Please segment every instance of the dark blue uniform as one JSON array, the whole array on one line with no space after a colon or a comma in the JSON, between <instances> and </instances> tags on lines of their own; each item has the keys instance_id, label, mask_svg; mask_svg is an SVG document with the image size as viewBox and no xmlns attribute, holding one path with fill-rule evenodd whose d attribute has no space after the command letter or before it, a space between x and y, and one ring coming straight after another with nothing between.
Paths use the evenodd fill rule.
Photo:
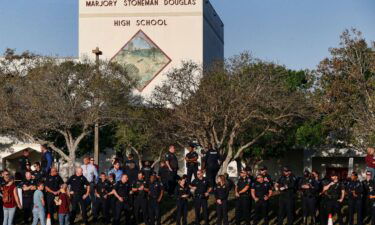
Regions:
<instances>
[{"instance_id":1,"label":"dark blue uniform","mask_svg":"<svg viewBox=\"0 0 375 225\"><path fill-rule=\"evenodd\" d=\"M197 179L198 164L197 160L196 162L186 162L187 172L187 182L190 183L192 179L193 174L194 175L194 179ZM196 158L194 159L198 159L198 154L194 151L193 151L186 154L186 158L191 159L189 160Z\"/></svg>"},{"instance_id":2,"label":"dark blue uniform","mask_svg":"<svg viewBox=\"0 0 375 225\"><path fill-rule=\"evenodd\" d=\"M194 179L192 183L191 182L191 186L196 187L196 189L194 193L194 200L195 216L195 220L196 224L200 224L200 222L202 218L201 214L201 210L202 210L203 218L205 222L206 225L210 224L209 223L208 210L208 197L205 196L205 193L209 191L210 185L207 179L205 178L201 178L203 179Z\"/></svg>"},{"instance_id":3,"label":"dark blue uniform","mask_svg":"<svg viewBox=\"0 0 375 225\"><path fill-rule=\"evenodd\" d=\"M32 214L33 204L33 198L34 190L29 190L25 191L22 191L22 204L24 213L23 217L25 225L31 222L29 220ZM35 180L31 179L30 180L24 179L19 185L20 189L21 188L25 187L23 186L30 187L32 186L36 188L37 182L36 184Z\"/></svg>"},{"instance_id":4,"label":"dark blue uniform","mask_svg":"<svg viewBox=\"0 0 375 225\"><path fill-rule=\"evenodd\" d=\"M59 175L53 176L49 175L46 179L45 186L52 190L54 192L56 192L60 190L60 186L64 183L62 179ZM47 192L46 197L46 213L49 213L51 216L52 223L54 217L52 216L56 211L56 205L54 201L55 195L49 192Z\"/></svg>"},{"instance_id":5,"label":"dark blue uniform","mask_svg":"<svg viewBox=\"0 0 375 225\"><path fill-rule=\"evenodd\" d=\"M110 203L107 194L111 192L112 188L110 182L107 180L103 181L99 180L97 184L95 185L95 189L96 193L100 196L95 198L95 202L93 210L93 213L94 221L96 221L99 215L100 210L101 211L103 217L108 225L110 217L109 213L110 207Z\"/></svg>"},{"instance_id":6,"label":"dark blue uniform","mask_svg":"<svg viewBox=\"0 0 375 225\"><path fill-rule=\"evenodd\" d=\"M148 185L146 181L144 180L137 180L133 185L133 189L137 189L143 186L145 190L139 190L134 192L134 213L136 221L136 224L140 224L143 220L147 225L148 223L148 205L147 196L148 194L145 189L148 189ZM140 211L142 211L142 218L140 215Z\"/></svg>"},{"instance_id":7,"label":"dark blue uniform","mask_svg":"<svg viewBox=\"0 0 375 225\"><path fill-rule=\"evenodd\" d=\"M362 200L363 194L363 186L361 182L357 180L358 181L349 181L347 185L346 186L346 190L348 194L348 207L349 211L348 224L353 225L354 221L354 214L356 211L357 215L357 223L358 225L362 225L363 223L362 208L363 204Z\"/></svg>"},{"instance_id":8,"label":"dark blue uniform","mask_svg":"<svg viewBox=\"0 0 375 225\"><path fill-rule=\"evenodd\" d=\"M375 184L373 179L369 179L371 180L366 180L362 181L363 188L364 190L363 194L364 210L364 219L366 216L366 221L370 221L371 219L371 213L372 203L369 197Z\"/></svg>"},{"instance_id":9,"label":"dark blue uniform","mask_svg":"<svg viewBox=\"0 0 375 225\"><path fill-rule=\"evenodd\" d=\"M231 189L231 186L227 183L224 185L216 185L214 189L214 191L216 202L217 220L217 224L220 225L227 225L229 224L228 219L228 201L229 193ZM217 200L221 200L221 204L218 203Z\"/></svg>"},{"instance_id":10,"label":"dark blue uniform","mask_svg":"<svg viewBox=\"0 0 375 225\"><path fill-rule=\"evenodd\" d=\"M188 199L190 196L191 195L190 190L188 185L187 184L183 187L179 185L177 185L175 189L175 194L177 201L177 207L176 224L179 225L181 224L181 219L183 225L187 225L187 219L188 203ZM188 197L183 197L184 195L188 195Z\"/></svg>"},{"instance_id":11,"label":"dark blue uniform","mask_svg":"<svg viewBox=\"0 0 375 225\"><path fill-rule=\"evenodd\" d=\"M326 210L327 214L332 214L333 217L335 213L336 215L337 213L338 222L337 220L338 224L342 224L343 222L341 212L341 204L338 200L341 198L342 190L344 190L344 187L341 182L335 182L326 192Z\"/></svg>"},{"instance_id":12,"label":"dark blue uniform","mask_svg":"<svg viewBox=\"0 0 375 225\"><path fill-rule=\"evenodd\" d=\"M319 192L319 184L316 180L311 177L304 177L300 179L299 187L302 192L302 207L303 215L305 222L307 221L307 217L310 216L313 221L315 221L315 216L317 203L317 199ZM303 186L306 185L310 187L307 189L303 189L302 186Z\"/></svg>"},{"instance_id":13,"label":"dark blue uniform","mask_svg":"<svg viewBox=\"0 0 375 225\"><path fill-rule=\"evenodd\" d=\"M149 188L149 212L150 224L153 225L158 224L156 225L161 225L160 203L159 201L158 201L161 194L164 190L164 186L163 185L160 181L156 180L152 183L150 183Z\"/></svg>"},{"instance_id":14,"label":"dark blue uniform","mask_svg":"<svg viewBox=\"0 0 375 225\"><path fill-rule=\"evenodd\" d=\"M177 182L178 177L177 172L179 168L178 165L178 160L175 154L171 153L172 152L167 152L165 156L165 160L168 161L169 164L172 170L173 171L167 171L169 172L168 181L168 192L171 196L175 190L175 189Z\"/></svg>"},{"instance_id":15,"label":"dark blue uniform","mask_svg":"<svg viewBox=\"0 0 375 225\"><path fill-rule=\"evenodd\" d=\"M206 176L209 181L211 186L214 186L216 182L215 181L217 174L220 168L220 163L221 157L219 152L215 149L210 149L205 153L205 157L204 161L206 172Z\"/></svg>"},{"instance_id":16,"label":"dark blue uniform","mask_svg":"<svg viewBox=\"0 0 375 225\"><path fill-rule=\"evenodd\" d=\"M245 192L241 193L239 197L237 197L236 202L236 208L235 213L236 225L240 225L242 220L246 220L245 221L246 224L250 224L250 187L249 178L244 178L240 177L238 181L236 186L237 190L238 193L246 188L248 188L249 189Z\"/></svg>"},{"instance_id":17,"label":"dark blue uniform","mask_svg":"<svg viewBox=\"0 0 375 225\"><path fill-rule=\"evenodd\" d=\"M123 202L122 202L116 198L115 207L115 213L113 224L115 225L120 225L121 215L124 210L125 216L125 224L133 224L131 220L130 219L131 215L130 194L132 190L132 186L129 182L124 183L120 181L115 184L114 188L119 196L123 198Z\"/></svg>"},{"instance_id":18,"label":"dark blue uniform","mask_svg":"<svg viewBox=\"0 0 375 225\"><path fill-rule=\"evenodd\" d=\"M254 190L255 196L259 200L255 202L255 206L254 207L255 213L254 224L258 224L262 218L263 220L264 218L264 223L267 224L269 223L268 213L269 207L269 199L265 199L265 197L269 195L269 191L272 190L272 185L268 182L259 183L261 182L256 182L252 185L251 189Z\"/></svg>"},{"instance_id":19,"label":"dark blue uniform","mask_svg":"<svg viewBox=\"0 0 375 225\"><path fill-rule=\"evenodd\" d=\"M82 175L81 176L73 175L68 179L67 184L70 185L70 190L73 191L72 199L71 204L72 205L70 221L71 221L71 224L74 224L76 214L80 206L80 208L82 218L85 224L88 224L87 209L87 204L83 197L86 193L86 188L90 186L90 184L86 178Z\"/></svg>"},{"instance_id":20,"label":"dark blue uniform","mask_svg":"<svg viewBox=\"0 0 375 225\"><path fill-rule=\"evenodd\" d=\"M295 200L295 196L297 185L297 180L295 176L293 175L289 175L291 176L281 176L277 182L278 185L280 190L279 200L278 225L282 225L284 219L286 215L287 217L287 223L288 225L292 225L294 220Z\"/></svg>"}]
</instances>

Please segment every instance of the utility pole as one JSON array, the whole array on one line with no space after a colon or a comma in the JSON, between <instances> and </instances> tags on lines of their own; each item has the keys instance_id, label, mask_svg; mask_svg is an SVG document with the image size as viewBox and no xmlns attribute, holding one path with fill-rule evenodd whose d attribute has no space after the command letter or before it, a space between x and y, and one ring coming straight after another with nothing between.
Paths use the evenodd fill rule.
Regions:
<instances>
[{"instance_id":1,"label":"utility pole","mask_svg":"<svg viewBox=\"0 0 375 225\"><path fill-rule=\"evenodd\" d=\"M96 164L99 165L99 127L98 120L95 124L94 133L94 159ZM99 56L103 54L102 51L100 51L99 47L96 47L93 51L92 49L92 53L96 55L97 74L98 76L99 74Z\"/></svg>"}]
</instances>

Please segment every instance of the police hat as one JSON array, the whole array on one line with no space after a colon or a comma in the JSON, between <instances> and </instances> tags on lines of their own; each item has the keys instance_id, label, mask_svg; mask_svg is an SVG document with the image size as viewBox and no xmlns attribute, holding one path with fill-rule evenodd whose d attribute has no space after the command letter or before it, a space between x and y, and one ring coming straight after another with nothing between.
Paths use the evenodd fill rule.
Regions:
<instances>
[{"instance_id":1,"label":"police hat","mask_svg":"<svg viewBox=\"0 0 375 225\"><path fill-rule=\"evenodd\" d=\"M196 144L194 143L189 143L189 147L194 148L196 147Z\"/></svg>"}]
</instances>

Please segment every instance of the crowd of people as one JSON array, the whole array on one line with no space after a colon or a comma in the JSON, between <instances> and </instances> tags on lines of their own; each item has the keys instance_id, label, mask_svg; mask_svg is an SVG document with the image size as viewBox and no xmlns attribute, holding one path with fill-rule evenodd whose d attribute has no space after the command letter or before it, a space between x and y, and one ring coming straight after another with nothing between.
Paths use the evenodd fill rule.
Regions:
<instances>
[{"instance_id":1,"label":"crowd of people","mask_svg":"<svg viewBox=\"0 0 375 225\"><path fill-rule=\"evenodd\" d=\"M140 165L130 153L124 163L117 159L113 161L112 167L101 173L93 158L85 157L81 166L76 168L74 175L63 179L53 165L53 156L46 147L42 145L42 159L31 166L28 149L23 151L23 155L19 160L19 170L16 177L12 176L8 170L3 170L0 178L1 202L3 209L1 216L4 225L12 225L18 207L22 212L24 224L45 225L47 218L54 224L67 225L75 223L78 212L84 224L140 224L161 225L161 210L160 205L167 195L176 199L175 225L187 225L188 203L192 200L195 213L195 224L209 225L209 198L213 198L216 209L216 225L228 225L228 201L232 192L235 203L235 224L257 224L262 221L269 225L270 200L277 195L278 205L277 225L282 225L285 217L288 225L294 224L297 197L300 192L302 202L303 224L327 224L329 215L337 215L336 224L344 224L342 209L346 197L348 206L347 224L364 224L365 218L375 223L375 183L373 179L375 167L375 157L373 148L368 148L366 179L359 181L357 172L352 172L349 179L340 180L338 174L333 173L321 179L316 171L305 171L303 177L296 177L288 167L283 168L280 178L273 180L267 171L267 167L263 166L256 172L246 168L240 170L240 176L234 181L226 175L217 175L222 161L220 152L210 146L204 152L204 156L201 161L193 143L185 157L187 175L178 176L179 165L174 146L170 146L157 172L148 160ZM91 209L93 219L89 223L88 213ZM357 219L353 220L356 213Z\"/></svg>"}]
</instances>

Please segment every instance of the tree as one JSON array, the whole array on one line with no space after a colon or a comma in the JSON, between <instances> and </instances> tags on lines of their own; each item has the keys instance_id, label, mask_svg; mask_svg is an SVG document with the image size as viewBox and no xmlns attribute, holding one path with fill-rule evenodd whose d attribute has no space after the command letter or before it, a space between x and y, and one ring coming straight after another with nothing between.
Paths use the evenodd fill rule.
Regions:
<instances>
[{"instance_id":1,"label":"tree","mask_svg":"<svg viewBox=\"0 0 375 225\"><path fill-rule=\"evenodd\" d=\"M331 57L321 61L318 69L319 85L316 94L319 104L320 111L324 116L323 125L331 128L331 132L336 140L345 141L346 144L353 144L359 147L363 147L375 143L375 43L372 50L360 32L355 29L350 30L346 30L342 33L339 47L330 49Z\"/></svg>"},{"instance_id":2,"label":"tree","mask_svg":"<svg viewBox=\"0 0 375 225\"><path fill-rule=\"evenodd\" d=\"M249 149L263 137L270 133L278 134L284 129L294 124L296 120L300 120L309 115L311 111L305 93L298 88L291 89L288 80L290 74L287 69L282 66L254 59L246 52L223 63L219 63L211 68L203 71L199 66L188 61L180 68L174 70L167 75L168 79L160 86L156 88L153 96L154 104L171 108L171 113L165 122L175 128L174 139L189 140L195 140L204 146L211 144L220 150L225 157L221 172L226 171L229 163L233 160L241 157L244 151Z\"/></svg>"},{"instance_id":3,"label":"tree","mask_svg":"<svg viewBox=\"0 0 375 225\"><path fill-rule=\"evenodd\" d=\"M127 109L137 101L132 94L135 83L128 75L123 67L113 63L101 62L99 66L88 61L63 60L47 57L42 57L26 53L19 55L9 50L0 64L0 97L2 101L0 111L0 128L2 133L20 139L48 145L51 149L59 154L73 169L76 158L76 152L80 143L93 130L93 125L98 121L102 126L118 119L126 118ZM57 146L54 141L61 136L64 141L64 146Z\"/></svg>"}]
</instances>

